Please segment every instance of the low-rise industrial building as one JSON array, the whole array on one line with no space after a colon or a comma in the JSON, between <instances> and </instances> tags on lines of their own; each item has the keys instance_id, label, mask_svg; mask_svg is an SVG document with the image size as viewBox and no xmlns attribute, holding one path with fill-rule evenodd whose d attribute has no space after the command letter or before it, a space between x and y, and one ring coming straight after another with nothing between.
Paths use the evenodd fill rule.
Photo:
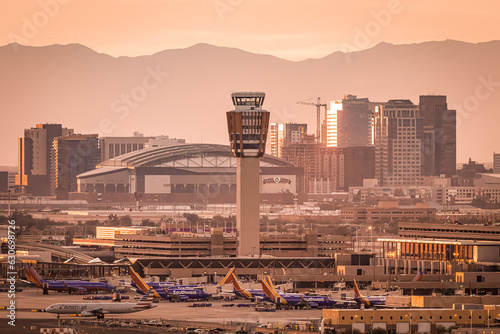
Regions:
<instances>
[{"instance_id":1,"label":"low-rise industrial building","mask_svg":"<svg viewBox=\"0 0 500 334\"><path fill-rule=\"evenodd\" d=\"M423 203L417 203L417 206L413 207L399 207L398 202L392 201L388 201L386 202L379 202L378 207L352 207L342 208L341 213L341 219L348 222L359 221L369 223L382 220L394 222L401 221L417 221L421 220L430 221L434 220L436 216L436 208L429 208L427 204Z\"/></svg>"},{"instance_id":2,"label":"low-rise industrial building","mask_svg":"<svg viewBox=\"0 0 500 334\"><path fill-rule=\"evenodd\" d=\"M210 234L201 234L183 233L142 235L144 234L115 234L113 244L116 258L133 257L186 257L213 256L236 257L236 238L234 234L223 233L222 228L214 228ZM279 233L275 234L262 233L260 244L260 255L295 257L333 257L334 253L345 251L352 248L350 237L339 236L335 237L331 236L318 237L317 233L307 233L303 235ZM93 239L77 239L76 244L83 246L93 246ZM258 249L254 253L258 255Z\"/></svg>"},{"instance_id":3,"label":"low-rise industrial building","mask_svg":"<svg viewBox=\"0 0 500 334\"><path fill-rule=\"evenodd\" d=\"M464 309L421 308L423 309L373 309L355 310L333 309L323 310L323 321L327 330L337 333L344 332L347 330L357 330L363 333L375 329L380 328L393 333L428 333L435 332L438 327L443 327L446 329L456 326L479 327L488 327L496 323L496 319L500 318L500 306L484 306L483 309L468 309L467 305L460 305Z\"/></svg>"},{"instance_id":4,"label":"low-rise industrial building","mask_svg":"<svg viewBox=\"0 0 500 334\"><path fill-rule=\"evenodd\" d=\"M489 241L500 241L500 225L470 224L429 223L409 222L398 222L398 236L402 238L424 238L466 240Z\"/></svg>"}]
</instances>

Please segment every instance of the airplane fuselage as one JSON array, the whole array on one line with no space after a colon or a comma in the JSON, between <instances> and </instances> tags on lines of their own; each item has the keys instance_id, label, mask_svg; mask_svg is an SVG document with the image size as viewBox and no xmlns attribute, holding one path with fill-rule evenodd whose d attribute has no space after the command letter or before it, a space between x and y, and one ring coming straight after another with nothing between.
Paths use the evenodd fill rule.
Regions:
<instances>
[{"instance_id":1,"label":"airplane fuselage","mask_svg":"<svg viewBox=\"0 0 500 334\"><path fill-rule=\"evenodd\" d=\"M92 282L77 280L67 280L47 281L45 280L41 282L43 287L46 283L49 290L64 291L70 290L83 292L90 291L111 291L115 288L113 286L107 283L101 282Z\"/></svg>"},{"instance_id":2,"label":"airplane fuselage","mask_svg":"<svg viewBox=\"0 0 500 334\"><path fill-rule=\"evenodd\" d=\"M360 297L362 298L356 297L353 300L360 305L364 303L365 307L369 307L384 306L386 303L386 297L384 296L370 296L366 297Z\"/></svg>"},{"instance_id":3,"label":"airplane fuselage","mask_svg":"<svg viewBox=\"0 0 500 334\"><path fill-rule=\"evenodd\" d=\"M136 303L60 303L49 306L46 310L46 312L60 314L85 314L85 312L91 312L94 310L99 310L100 313L105 314L109 314L130 313L137 312L145 309L143 308L136 308ZM94 314L90 314L87 316L94 316Z\"/></svg>"},{"instance_id":4,"label":"airplane fuselage","mask_svg":"<svg viewBox=\"0 0 500 334\"><path fill-rule=\"evenodd\" d=\"M333 300L326 296L310 296L304 295L303 297L304 301L308 302L312 307L319 306L319 307L323 307L334 306L337 302Z\"/></svg>"},{"instance_id":5,"label":"airplane fuselage","mask_svg":"<svg viewBox=\"0 0 500 334\"><path fill-rule=\"evenodd\" d=\"M202 290L195 289L184 287L179 287L157 288L151 287L161 298L168 300L176 297L173 296L177 296L181 300L204 300L208 299L211 295L206 292ZM145 294L142 290L138 289L136 291L141 294Z\"/></svg>"},{"instance_id":6,"label":"airplane fuselage","mask_svg":"<svg viewBox=\"0 0 500 334\"><path fill-rule=\"evenodd\" d=\"M238 291L239 290L234 289L233 292L236 296L241 297L247 299L263 299L267 300L269 299L265 293L262 289L246 289Z\"/></svg>"}]
</instances>

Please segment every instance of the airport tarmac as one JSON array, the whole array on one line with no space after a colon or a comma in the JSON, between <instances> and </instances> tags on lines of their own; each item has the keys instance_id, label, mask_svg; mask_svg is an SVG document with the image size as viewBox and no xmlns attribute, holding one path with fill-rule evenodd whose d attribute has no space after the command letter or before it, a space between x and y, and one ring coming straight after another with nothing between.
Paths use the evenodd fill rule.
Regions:
<instances>
[{"instance_id":1,"label":"airport tarmac","mask_svg":"<svg viewBox=\"0 0 500 334\"><path fill-rule=\"evenodd\" d=\"M317 309L303 310L278 310L274 312L256 312L253 307L237 307L236 305L250 302L243 300L237 300L233 302L219 301L210 301L212 307L188 307L189 303L181 302L174 303L166 301L160 301L155 308L135 313L105 315L106 319L128 320L143 319L167 320L173 326L184 326L188 324L204 323L225 326L229 326L249 324L271 324L275 329L277 325L281 327L292 322L317 320L322 318L322 310ZM42 312L33 312L32 310L43 310L52 304L66 302L98 303L103 301L89 301L83 300L82 295L72 295L50 291L48 295L43 295L40 289L29 288L21 292L17 292L15 297L16 313L16 319L20 320L35 319L57 319L57 314ZM0 332L7 324L7 310L0 310ZM8 306L10 301L7 293L0 293L0 306ZM61 319L92 319L96 317L72 317L68 315L61 315ZM126 293L131 298L122 302L136 302L135 293ZM224 304L236 304L233 307L223 307Z\"/></svg>"}]
</instances>

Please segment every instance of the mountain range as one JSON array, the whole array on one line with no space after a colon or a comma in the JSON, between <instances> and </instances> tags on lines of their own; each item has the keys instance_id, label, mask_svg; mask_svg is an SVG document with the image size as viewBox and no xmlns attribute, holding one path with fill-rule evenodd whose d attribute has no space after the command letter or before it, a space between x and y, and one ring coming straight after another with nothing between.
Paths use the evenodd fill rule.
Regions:
<instances>
[{"instance_id":1,"label":"mountain range","mask_svg":"<svg viewBox=\"0 0 500 334\"><path fill-rule=\"evenodd\" d=\"M0 164L16 165L17 155L17 138L23 136L23 129L32 127L39 123L60 123L78 133L97 133L103 136L130 136L135 131L150 135L167 135L173 138L185 138L187 142L228 143L225 112L233 108L229 94L233 91L266 91L265 109L271 111L271 120L275 122L308 122L310 134L315 132L316 107L296 103L303 100L315 101L318 96L325 102L342 98L346 93L368 98L372 101L384 102L390 99L410 99L417 105L419 95L432 94L447 95L449 109L457 109L457 145L458 161L473 160L490 161L494 150L500 151L500 133L497 129L500 122L500 51L500 40L475 44L449 40L443 41L400 45L381 43L370 49L348 53L336 52L320 59L311 59L294 62L267 55L251 53L237 49L200 44L184 49L167 50L151 55L132 57L114 57L96 52L82 45L77 44L34 47L11 44L0 47L0 106L2 113L0 151Z\"/></svg>"}]
</instances>

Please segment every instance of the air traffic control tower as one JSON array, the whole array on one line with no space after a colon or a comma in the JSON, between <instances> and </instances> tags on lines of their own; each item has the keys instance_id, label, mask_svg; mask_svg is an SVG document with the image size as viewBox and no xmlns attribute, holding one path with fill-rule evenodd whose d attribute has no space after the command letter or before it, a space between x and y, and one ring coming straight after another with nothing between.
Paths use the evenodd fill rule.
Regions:
<instances>
[{"instance_id":1,"label":"air traffic control tower","mask_svg":"<svg viewBox=\"0 0 500 334\"><path fill-rule=\"evenodd\" d=\"M231 96L235 109L227 112L227 120L229 137L232 153L237 159L237 256L241 257L250 256L258 256L260 252L259 218L260 210L259 206L260 196L259 178L260 174L259 160L265 153L266 144L270 113L261 109L265 96L264 92L233 92Z\"/></svg>"}]
</instances>

